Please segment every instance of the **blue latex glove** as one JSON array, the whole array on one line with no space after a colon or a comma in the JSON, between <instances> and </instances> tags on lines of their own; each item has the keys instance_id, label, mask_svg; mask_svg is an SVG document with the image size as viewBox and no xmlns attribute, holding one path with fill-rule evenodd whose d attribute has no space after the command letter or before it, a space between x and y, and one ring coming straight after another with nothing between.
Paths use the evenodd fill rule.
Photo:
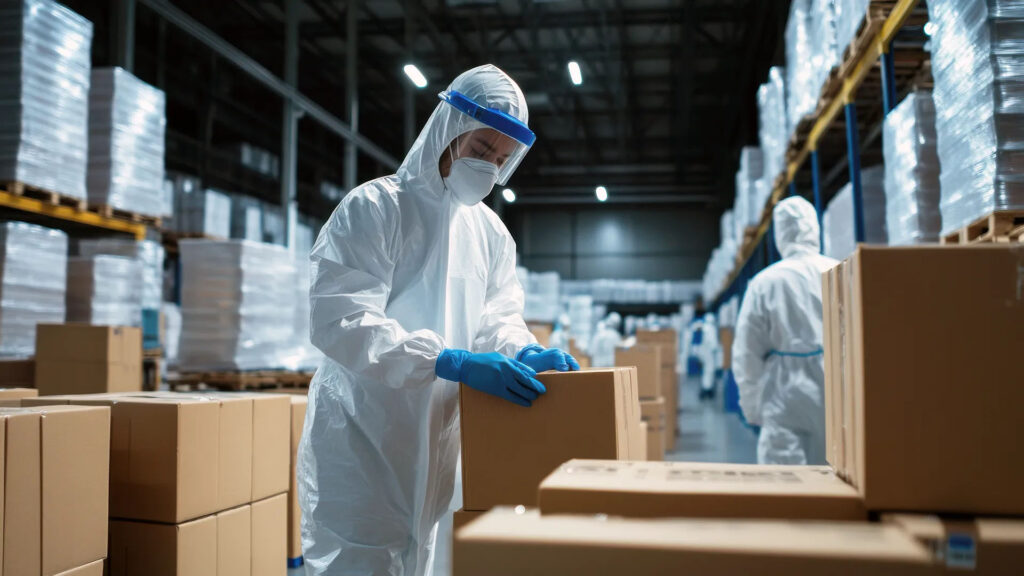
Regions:
<instances>
[{"instance_id":1,"label":"blue latex glove","mask_svg":"<svg viewBox=\"0 0 1024 576\"><path fill-rule=\"evenodd\" d=\"M530 344L523 348L517 355L516 360L538 372L553 370L563 372L580 370L580 366L574 357L558 348L546 349L538 344Z\"/></svg>"},{"instance_id":2,"label":"blue latex glove","mask_svg":"<svg viewBox=\"0 0 1024 576\"><path fill-rule=\"evenodd\" d=\"M435 365L435 371L439 378L462 383L475 389L504 399L524 407L529 407L538 396L546 392L546 387L535 379L536 371L521 363L496 352L475 354L465 350L445 349L438 358Z\"/></svg>"}]
</instances>

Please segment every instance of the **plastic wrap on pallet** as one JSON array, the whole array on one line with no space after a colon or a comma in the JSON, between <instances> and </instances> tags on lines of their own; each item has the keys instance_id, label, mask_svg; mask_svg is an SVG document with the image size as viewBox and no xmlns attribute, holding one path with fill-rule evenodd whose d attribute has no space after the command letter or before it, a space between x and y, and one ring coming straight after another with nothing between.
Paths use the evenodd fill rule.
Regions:
<instances>
[{"instance_id":1,"label":"plastic wrap on pallet","mask_svg":"<svg viewBox=\"0 0 1024 576\"><path fill-rule=\"evenodd\" d=\"M90 83L90 50L94 26L89 21L58 3L47 0L6 1L0 8L0 76L4 79L0 86L0 181L15 181L75 198L86 199L86 173L88 130L88 98Z\"/></svg>"},{"instance_id":2,"label":"plastic wrap on pallet","mask_svg":"<svg viewBox=\"0 0 1024 576\"><path fill-rule=\"evenodd\" d=\"M856 247L852 185L848 183L830 201L823 216L825 246L824 251L826 255L841 260L852 254ZM887 243L886 226L886 202L884 189L885 167L880 165L861 170L862 193L866 243L883 244Z\"/></svg>"},{"instance_id":3,"label":"plastic wrap on pallet","mask_svg":"<svg viewBox=\"0 0 1024 576\"><path fill-rule=\"evenodd\" d=\"M793 0L790 6L790 12L785 34L786 60L786 107L787 134L793 134L797 125L802 118L816 109L819 93L813 87L816 71L813 66L814 58L810 35L811 23L811 0Z\"/></svg>"},{"instance_id":4,"label":"plastic wrap on pallet","mask_svg":"<svg viewBox=\"0 0 1024 576\"><path fill-rule=\"evenodd\" d=\"M245 195L235 194L230 197L231 206L230 227L230 238L262 242L262 209L260 200Z\"/></svg>"},{"instance_id":5,"label":"plastic wrap on pallet","mask_svg":"<svg viewBox=\"0 0 1024 576\"><path fill-rule=\"evenodd\" d=\"M167 302L161 303L161 310L164 320L164 357L168 368L177 368L178 364L178 357L182 323L181 311L179 306L173 303Z\"/></svg>"},{"instance_id":6,"label":"plastic wrap on pallet","mask_svg":"<svg viewBox=\"0 0 1024 576\"><path fill-rule=\"evenodd\" d=\"M772 67L769 71L767 82L760 86L757 93L759 120L759 141L763 159L763 173L765 177L770 177L773 181L785 169L785 157L788 144L789 133L786 120L785 85L785 69L780 67Z\"/></svg>"},{"instance_id":7,"label":"plastic wrap on pallet","mask_svg":"<svg viewBox=\"0 0 1024 576\"><path fill-rule=\"evenodd\" d=\"M319 367L323 354L310 341L310 328L311 312L310 305L311 263L307 253L295 252L296 281L295 304L295 312L293 329L295 350L293 354L293 359L289 361L294 368L304 370L314 370Z\"/></svg>"},{"instance_id":8,"label":"plastic wrap on pallet","mask_svg":"<svg viewBox=\"0 0 1024 576\"><path fill-rule=\"evenodd\" d=\"M21 358L34 356L36 325L40 323L63 323L66 318L66 299L68 238L64 232L22 222L5 222L0 225L0 314L0 358Z\"/></svg>"},{"instance_id":9,"label":"plastic wrap on pallet","mask_svg":"<svg viewBox=\"0 0 1024 576\"><path fill-rule=\"evenodd\" d=\"M179 352L179 370L186 371L240 370L296 368L297 353L293 328L295 321L296 273L293 255L283 246L237 240L184 239L179 242L181 261L181 297L182 329Z\"/></svg>"},{"instance_id":10,"label":"plastic wrap on pallet","mask_svg":"<svg viewBox=\"0 0 1024 576\"><path fill-rule=\"evenodd\" d=\"M933 0L928 2L929 16L935 28L932 38L932 61L938 154L941 165L941 193L942 235L949 234L996 210L1024 210L1024 21L1024 2L1016 0Z\"/></svg>"},{"instance_id":11,"label":"plastic wrap on pallet","mask_svg":"<svg viewBox=\"0 0 1024 576\"><path fill-rule=\"evenodd\" d=\"M129 239L113 238L78 240L78 254L85 257L101 255L110 255L137 258L141 264L141 307L145 309L159 309L162 301L163 283L163 270L165 255L163 247L159 242L148 240L137 241Z\"/></svg>"},{"instance_id":12,"label":"plastic wrap on pallet","mask_svg":"<svg viewBox=\"0 0 1024 576\"><path fill-rule=\"evenodd\" d=\"M727 241L732 241L735 237L735 222L734 213L732 209L724 211L720 219L720 241L723 243Z\"/></svg>"},{"instance_id":13,"label":"plastic wrap on pallet","mask_svg":"<svg viewBox=\"0 0 1024 576\"><path fill-rule=\"evenodd\" d=\"M262 238L264 242L281 245L285 245L285 217L280 206L264 203L262 207Z\"/></svg>"},{"instance_id":14,"label":"plastic wrap on pallet","mask_svg":"<svg viewBox=\"0 0 1024 576\"><path fill-rule=\"evenodd\" d=\"M198 187L198 182L191 179L182 179L180 187L176 187L176 202L177 208L174 218L175 229L178 233L186 235L200 235L208 237L226 239L230 237L231 208L231 200L227 194L210 189L205 190Z\"/></svg>"},{"instance_id":15,"label":"plastic wrap on pallet","mask_svg":"<svg viewBox=\"0 0 1024 576\"><path fill-rule=\"evenodd\" d=\"M842 50L838 45L836 14L836 5L839 0L812 0L810 32L809 37L810 43L811 65L813 69L813 79L810 84L813 96L817 102L833 68L840 65L842 57Z\"/></svg>"},{"instance_id":16,"label":"plastic wrap on pallet","mask_svg":"<svg viewBox=\"0 0 1024 576\"><path fill-rule=\"evenodd\" d=\"M853 43L856 38L858 30L867 13L871 0L835 0L837 40L838 46L841 52Z\"/></svg>"},{"instance_id":17,"label":"plastic wrap on pallet","mask_svg":"<svg viewBox=\"0 0 1024 576\"><path fill-rule=\"evenodd\" d=\"M750 146L742 148L740 156L740 166L736 176L736 198L734 204L734 211L737 229L736 240L738 245L742 245L743 230L748 226L755 225L759 219L763 205L755 205L755 183L763 176L763 168L762 153L760 148Z\"/></svg>"},{"instance_id":18,"label":"plastic wrap on pallet","mask_svg":"<svg viewBox=\"0 0 1024 576\"><path fill-rule=\"evenodd\" d=\"M523 286L525 298L524 318L528 321L554 323L560 312L561 279L557 272L527 272L527 279Z\"/></svg>"},{"instance_id":19,"label":"plastic wrap on pallet","mask_svg":"<svg viewBox=\"0 0 1024 576\"><path fill-rule=\"evenodd\" d=\"M910 245L937 241L941 228L941 216L939 210L940 188L940 165L936 146L935 107L930 91L917 91L908 95L885 119L883 130L883 145L885 164L886 217L888 240L891 245Z\"/></svg>"},{"instance_id":20,"label":"plastic wrap on pallet","mask_svg":"<svg viewBox=\"0 0 1024 576\"><path fill-rule=\"evenodd\" d=\"M165 130L166 123L164 92L142 81L123 69L116 67L93 69L89 101L88 198L90 202L144 215L161 216L166 212L163 193Z\"/></svg>"},{"instance_id":21,"label":"plastic wrap on pallet","mask_svg":"<svg viewBox=\"0 0 1024 576\"><path fill-rule=\"evenodd\" d=\"M130 326L142 326L142 265L139 258L107 255L68 258L67 318L69 322L82 322L95 325Z\"/></svg>"}]
</instances>

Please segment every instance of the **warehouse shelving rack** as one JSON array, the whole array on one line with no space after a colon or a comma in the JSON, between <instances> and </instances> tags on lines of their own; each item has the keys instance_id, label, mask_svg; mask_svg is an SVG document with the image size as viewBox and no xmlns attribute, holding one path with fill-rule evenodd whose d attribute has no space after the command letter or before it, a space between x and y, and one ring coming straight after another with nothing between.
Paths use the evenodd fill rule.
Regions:
<instances>
[{"instance_id":1,"label":"warehouse shelving rack","mask_svg":"<svg viewBox=\"0 0 1024 576\"><path fill-rule=\"evenodd\" d=\"M738 252L736 264L719 293L713 298L710 309L714 310L734 296L742 296L750 279L768 263L779 260L771 232L771 214L777 203L787 196L797 194L796 178L799 172L809 164L813 197L820 224L824 210L820 152L825 146L836 146L835 138L840 124L844 125L846 158L853 195L855 239L859 242L864 240L862 189L860 180L861 152L859 109L864 112L866 106L877 106L880 99L883 118L897 105L898 84L916 84L922 81L921 71L930 67L929 61L917 59L909 68L898 66L892 43L896 36L907 24L920 0L873 1L861 30L867 30L867 37L854 40L861 45L847 48L845 59L826 88L815 113L803 119L790 141L785 170L775 180L773 190L764 207L755 233L748 236ZM876 27L866 27L872 15L871 9L884 9L884 17ZM878 65L880 82L867 82Z\"/></svg>"},{"instance_id":2,"label":"warehouse shelving rack","mask_svg":"<svg viewBox=\"0 0 1024 576\"><path fill-rule=\"evenodd\" d=\"M107 210L87 208L84 200L74 199L54 193L34 189L17 182L7 184L0 189L0 208L29 215L27 219L39 224L60 227L59 223L70 223L100 231L130 234L137 240L144 240L147 235L147 223L111 213Z\"/></svg>"}]
</instances>

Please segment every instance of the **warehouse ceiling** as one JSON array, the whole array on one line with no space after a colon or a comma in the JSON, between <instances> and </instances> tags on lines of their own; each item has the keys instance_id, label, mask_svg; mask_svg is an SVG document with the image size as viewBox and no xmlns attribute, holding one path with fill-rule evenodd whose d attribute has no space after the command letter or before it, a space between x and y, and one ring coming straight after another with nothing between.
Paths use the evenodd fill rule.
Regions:
<instances>
[{"instance_id":1,"label":"warehouse ceiling","mask_svg":"<svg viewBox=\"0 0 1024 576\"><path fill-rule=\"evenodd\" d=\"M507 71L523 88L530 106L530 123L539 139L510 184L523 202L592 203L595 185L606 185L613 200L640 203L703 203L717 211L731 203L739 146L756 142L756 89L771 64L779 62L788 0L362 0L357 3L358 39L346 38L345 20L351 3L338 0L299 0L300 29L299 90L345 121L346 54L355 41L358 55L359 131L399 160L407 148L404 131L404 94L410 84L401 67L412 61L424 72L430 84L415 94L417 131L437 103L437 94L461 71L489 61ZM277 185L224 167L235 160L230 151L237 142L248 142L280 154L281 99L140 4L137 9L135 72L168 92L168 167L201 174L209 183L274 198ZM173 0L173 4L279 76L283 74L285 0ZM343 140L306 118L300 123L300 201L327 210L334 202L317 197L321 180L341 183ZM113 62L111 3L67 2L96 23L94 62ZM368 156L360 155L358 181L389 172ZM580 62L584 82L574 87L565 68L570 59Z\"/></svg>"}]
</instances>

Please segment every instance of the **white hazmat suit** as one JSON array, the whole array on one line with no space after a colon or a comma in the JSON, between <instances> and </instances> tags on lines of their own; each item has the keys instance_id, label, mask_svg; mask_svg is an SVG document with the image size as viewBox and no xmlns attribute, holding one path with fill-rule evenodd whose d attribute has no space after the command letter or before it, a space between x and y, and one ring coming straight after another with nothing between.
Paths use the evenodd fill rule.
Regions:
<instances>
[{"instance_id":1,"label":"white hazmat suit","mask_svg":"<svg viewBox=\"0 0 1024 576\"><path fill-rule=\"evenodd\" d=\"M434 365L445 348L512 355L535 341L521 317L525 298L515 272L515 243L499 218L484 204L467 205L456 200L439 173L439 158L457 137L485 126L444 101L438 105L396 173L355 187L342 201L320 233L312 251L311 341L327 356L310 387L307 414L298 457L298 481L302 518L302 536L307 575L429 575L436 524L450 503L459 448L458 384L437 378ZM503 71L487 64L460 75L449 88L486 107L500 110L525 124L528 118L525 98L517 85Z\"/></svg>"},{"instance_id":2,"label":"white hazmat suit","mask_svg":"<svg viewBox=\"0 0 1024 576\"><path fill-rule=\"evenodd\" d=\"M619 315L613 312L605 319L598 323L597 331L590 344L591 362L593 367L609 367L614 366L615 358L615 349L622 342L622 337L617 328L621 321Z\"/></svg>"},{"instance_id":3,"label":"white hazmat suit","mask_svg":"<svg viewBox=\"0 0 1024 576\"><path fill-rule=\"evenodd\" d=\"M718 361L720 348L716 318L713 313L706 313L701 324L702 340L699 350L699 356L702 366L702 375L701 388L702 396L713 396L716 377L716 369L719 365Z\"/></svg>"},{"instance_id":4,"label":"white hazmat suit","mask_svg":"<svg viewBox=\"0 0 1024 576\"><path fill-rule=\"evenodd\" d=\"M732 367L740 395L740 405L748 421L761 427L758 449L758 461L762 464L825 464L824 372L822 338L821 274L838 263L833 259L820 255L818 219L813 206L803 198L791 197L779 203L773 213L775 241L783 259L762 271L749 283L739 314L733 351Z\"/></svg>"}]
</instances>

